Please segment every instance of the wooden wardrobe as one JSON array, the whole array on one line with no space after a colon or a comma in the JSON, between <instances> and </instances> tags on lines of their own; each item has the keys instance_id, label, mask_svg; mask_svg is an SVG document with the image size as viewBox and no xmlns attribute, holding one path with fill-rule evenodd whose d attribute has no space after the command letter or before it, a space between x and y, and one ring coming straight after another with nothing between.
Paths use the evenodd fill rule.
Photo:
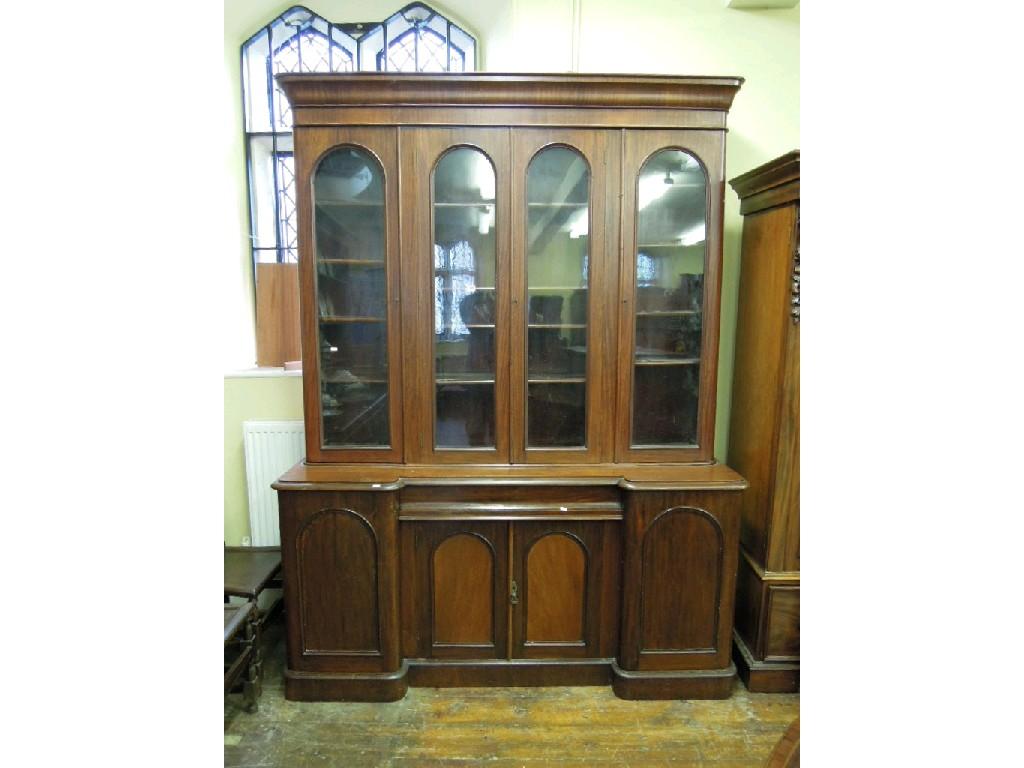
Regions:
<instances>
[{"instance_id":1,"label":"wooden wardrobe","mask_svg":"<svg viewBox=\"0 0 1024 768\"><path fill-rule=\"evenodd\" d=\"M794 151L729 181L739 196L744 217L738 318L728 462L748 479L751 487L741 497L742 520L735 635L735 660L749 690L765 692L797 691L799 686L799 381L800 263L799 240L799 151Z\"/></svg>"},{"instance_id":2,"label":"wooden wardrobe","mask_svg":"<svg viewBox=\"0 0 1024 768\"><path fill-rule=\"evenodd\" d=\"M742 79L651 76L358 73L279 75L293 112L298 203L306 458L278 481L288 637L286 696L292 699L395 700L410 686L610 684L622 698L728 697L736 674L731 652L741 493L747 481L713 457L718 354L726 115Z\"/></svg>"}]
</instances>

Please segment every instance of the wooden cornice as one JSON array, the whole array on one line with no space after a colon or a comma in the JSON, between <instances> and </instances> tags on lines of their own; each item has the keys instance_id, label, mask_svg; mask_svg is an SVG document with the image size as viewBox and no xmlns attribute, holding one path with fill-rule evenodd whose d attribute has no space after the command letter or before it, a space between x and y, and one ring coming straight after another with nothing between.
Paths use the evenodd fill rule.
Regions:
<instances>
[{"instance_id":1,"label":"wooden cornice","mask_svg":"<svg viewBox=\"0 0 1024 768\"><path fill-rule=\"evenodd\" d=\"M793 181L799 181L800 173L800 150L794 150L755 168L730 180L729 183L736 192L741 200Z\"/></svg>"},{"instance_id":2,"label":"wooden cornice","mask_svg":"<svg viewBox=\"0 0 1024 768\"><path fill-rule=\"evenodd\" d=\"M446 74L382 73L282 74L275 76L293 107L456 107L506 107L662 109L727 111L744 80L740 77L707 77L601 74L508 74L492 73Z\"/></svg>"}]
</instances>

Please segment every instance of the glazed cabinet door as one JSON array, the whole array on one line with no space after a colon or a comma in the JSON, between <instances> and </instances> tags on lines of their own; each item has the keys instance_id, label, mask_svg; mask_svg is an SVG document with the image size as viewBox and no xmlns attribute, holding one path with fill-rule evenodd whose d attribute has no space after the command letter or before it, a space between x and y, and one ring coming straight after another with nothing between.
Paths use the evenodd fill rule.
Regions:
<instances>
[{"instance_id":1,"label":"glazed cabinet door","mask_svg":"<svg viewBox=\"0 0 1024 768\"><path fill-rule=\"evenodd\" d=\"M617 192L621 135L616 131L525 129L512 130L512 269L511 434L513 462L572 463L610 461L613 453L613 424L608 405L614 398L614 378L606 374L614 354L618 232Z\"/></svg>"},{"instance_id":2,"label":"glazed cabinet door","mask_svg":"<svg viewBox=\"0 0 1024 768\"><path fill-rule=\"evenodd\" d=\"M512 583L509 600L512 613L512 658L607 658L615 655L618 622L619 522L551 521L516 522L512 526Z\"/></svg>"},{"instance_id":3,"label":"glazed cabinet door","mask_svg":"<svg viewBox=\"0 0 1024 768\"><path fill-rule=\"evenodd\" d=\"M409 344L405 361L407 414L405 434L410 461L437 463L507 463L509 459L509 177L509 133L508 129L433 128L400 128L402 195L403 279L407 298L402 321Z\"/></svg>"},{"instance_id":4,"label":"glazed cabinet door","mask_svg":"<svg viewBox=\"0 0 1024 768\"><path fill-rule=\"evenodd\" d=\"M403 522L401 539L403 654L411 658L458 658L479 659L507 657L508 617L508 522L462 521L431 522Z\"/></svg>"},{"instance_id":5,"label":"glazed cabinet door","mask_svg":"<svg viewBox=\"0 0 1024 768\"><path fill-rule=\"evenodd\" d=\"M719 314L724 157L723 135L713 131L625 131L623 148L622 261L620 288L618 391L616 454L617 461L643 462L712 461L718 360Z\"/></svg>"},{"instance_id":6,"label":"glazed cabinet door","mask_svg":"<svg viewBox=\"0 0 1024 768\"><path fill-rule=\"evenodd\" d=\"M295 155L296 186L311 193L298 195L298 206L305 415L307 455L310 462L401 462L403 455L398 219L398 177L397 130L393 128L306 128L296 134Z\"/></svg>"}]
</instances>

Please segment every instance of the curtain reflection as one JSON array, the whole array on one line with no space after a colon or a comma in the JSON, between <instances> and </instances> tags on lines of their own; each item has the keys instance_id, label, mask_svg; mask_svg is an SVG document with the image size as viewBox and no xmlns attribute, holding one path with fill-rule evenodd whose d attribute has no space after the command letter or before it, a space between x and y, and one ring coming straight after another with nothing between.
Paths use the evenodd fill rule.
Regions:
<instances>
[{"instance_id":1,"label":"curtain reflection","mask_svg":"<svg viewBox=\"0 0 1024 768\"><path fill-rule=\"evenodd\" d=\"M466 322L472 322L472 312L464 319L467 313L465 305L472 302L471 296L476 296L476 258L472 247L468 241L463 240L446 247L438 244L434 245L435 263L435 333L440 339L455 340L470 333Z\"/></svg>"}]
</instances>

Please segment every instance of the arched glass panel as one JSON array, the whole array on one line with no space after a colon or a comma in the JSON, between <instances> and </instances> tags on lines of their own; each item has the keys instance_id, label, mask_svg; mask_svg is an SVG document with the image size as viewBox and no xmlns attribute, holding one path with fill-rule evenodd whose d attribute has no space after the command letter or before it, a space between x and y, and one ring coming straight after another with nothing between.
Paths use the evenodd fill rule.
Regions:
<instances>
[{"instance_id":1,"label":"arched glass panel","mask_svg":"<svg viewBox=\"0 0 1024 768\"><path fill-rule=\"evenodd\" d=\"M637 193L635 329L632 446L696 446L702 334L702 317L706 244L706 177L703 168L692 155L677 149L665 149L650 157L641 169Z\"/></svg>"},{"instance_id":2,"label":"arched glass panel","mask_svg":"<svg viewBox=\"0 0 1024 768\"><path fill-rule=\"evenodd\" d=\"M588 289L590 174L588 164L576 150L556 145L543 150L531 160L527 173L527 446L531 448L583 448L586 443L586 381L588 337Z\"/></svg>"},{"instance_id":3,"label":"arched glass panel","mask_svg":"<svg viewBox=\"0 0 1024 768\"><path fill-rule=\"evenodd\" d=\"M495 325L496 303L495 171L487 156L477 148L459 147L448 152L438 162L433 175L434 280L435 446L439 448L486 448L495 446Z\"/></svg>"},{"instance_id":4,"label":"arched glass panel","mask_svg":"<svg viewBox=\"0 0 1024 768\"><path fill-rule=\"evenodd\" d=\"M314 219L315 227L322 426L324 447L385 447L389 445L387 346L384 180L382 166L368 151L347 145L331 152L321 163L314 177Z\"/></svg>"}]
</instances>

